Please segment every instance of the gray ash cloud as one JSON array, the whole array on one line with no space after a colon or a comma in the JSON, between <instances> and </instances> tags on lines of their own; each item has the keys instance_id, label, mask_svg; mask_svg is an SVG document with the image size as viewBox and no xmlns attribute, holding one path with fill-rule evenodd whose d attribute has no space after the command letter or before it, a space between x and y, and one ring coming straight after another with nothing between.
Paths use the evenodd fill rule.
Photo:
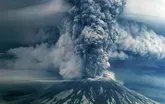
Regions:
<instances>
[{"instance_id":1,"label":"gray ash cloud","mask_svg":"<svg viewBox=\"0 0 165 104\"><path fill-rule=\"evenodd\" d=\"M89 78L93 78L99 76L108 76L104 73L111 73L107 74L112 78L113 74L109 70L110 66L109 59L116 59L123 60L131 58L139 57L153 59L161 59L165 57L165 37L157 34L153 31L149 29L144 25L131 21L124 20L118 21L119 16L123 11L125 4L125 0L73 0L69 1L73 7L68 10L68 14L58 28L60 32L59 33L60 35L58 41L50 44L46 40L41 44L29 47L20 47L13 49L8 50L8 54L12 54L16 56L16 58L9 61L5 61L7 67L11 69L51 69L58 70L57 72L65 79ZM58 35L54 33L53 35Z\"/></svg>"},{"instance_id":2,"label":"gray ash cloud","mask_svg":"<svg viewBox=\"0 0 165 104\"><path fill-rule=\"evenodd\" d=\"M111 66L110 65L108 61L108 48L110 48L113 43L113 39L112 34L117 34L117 31L114 31L113 26L116 22L116 20L118 16L123 10L125 2L124 0L78 0L80 1L75 1L75 5L71 10L70 12L73 17L72 16L73 21L72 23L73 25L72 30L72 34L71 35L74 42L76 54L79 54L84 64L83 72L84 72L86 77L96 77L97 75L101 75L104 70L109 70L107 69Z\"/></svg>"}]
</instances>

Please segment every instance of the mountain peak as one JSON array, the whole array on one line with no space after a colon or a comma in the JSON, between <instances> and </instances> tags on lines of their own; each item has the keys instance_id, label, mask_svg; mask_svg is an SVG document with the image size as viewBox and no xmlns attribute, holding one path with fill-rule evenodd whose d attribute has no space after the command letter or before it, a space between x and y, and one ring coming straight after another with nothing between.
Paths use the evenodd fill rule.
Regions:
<instances>
[{"instance_id":1,"label":"mountain peak","mask_svg":"<svg viewBox=\"0 0 165 104\"><path fill-rule=\"evenodd\" d=\"M85 80L73 81L68 81L57 83L53 86L45 91L36 98L38 100L34 100L29 104L159 104L154 101L149 99L144 96L133 91L128 89L122 85L112 80L108 80L98 79L99 80L93 79L89 79Z\"/></svg>"}]
</instances>

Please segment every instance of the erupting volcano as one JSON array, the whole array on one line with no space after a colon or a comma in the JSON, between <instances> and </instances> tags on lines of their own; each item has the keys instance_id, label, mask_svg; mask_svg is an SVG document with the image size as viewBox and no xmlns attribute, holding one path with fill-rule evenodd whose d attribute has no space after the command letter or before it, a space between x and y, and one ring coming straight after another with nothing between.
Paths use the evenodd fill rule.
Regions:
<instances>
[{"instance_id":1,"label":"erupting volcano","mask_svg":"<svg viewBox=\"0 0 165 104\"><path fill-rule=\"evenodd\" d=\"M63 15L62 22L60 22L58 26L45 29L42 29L42 34L49 34L51 37L45 39L44 42L38 44L34 46L14 48L7 51L7 54L15 56L15 58L8 64L4 63L6 68L21 69L48 69L52 71L52 75L58 75L57 80L51 80L47 81L49 86L38 91L28 94L24 93L18 94L0 94L5 104L67 104L157 104L155 101L151 100L144 96L128 89L121 84L119 84L115 77L114 73L111 70L111 65L110 60L117 59L123 60L126 59L135 59L137 56L145 58L154 59L163 59L165 56L165 39L163 36L159 36L151 30L141 23L137 23L133 21L126 20L120 19L123 18L119 15L124 12L123 11L126 4L126 0L66 0L67 4L67 10L63 9L61 10L62 12L67 11L66 15ZM49 6L42 6L44 7L48 7L45 12L53 12L53 5ZM63 4L64 1L56 0L56 3ZM43 82L46 80L36 80L35 78L34 82ZM50 13L47 13L43 16L46 16ZM36 33L40 32L40 28ZM149 57L150 54L153 57ZM22 63L26 61L26 64Z\"/></svg>"}]
</instances>

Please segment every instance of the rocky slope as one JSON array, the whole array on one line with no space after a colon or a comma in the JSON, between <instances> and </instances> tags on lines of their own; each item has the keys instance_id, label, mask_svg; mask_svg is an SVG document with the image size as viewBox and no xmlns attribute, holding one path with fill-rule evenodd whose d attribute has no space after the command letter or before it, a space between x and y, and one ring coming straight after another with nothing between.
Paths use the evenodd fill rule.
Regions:
<instances>
[{"instance_id":1,"label":"rocky slope","mask_svg":"<svg viewBox=\"0 0 165 104\"><path fill-rule=\"evenodd\" d=\"M89 79L87 80L73 81L69 81L58 83L53 86L45 91L36 98L31 102L28 103L32 104L159 104L149 99L142 95L130 90L126 88L120 84L112 80L95 80Z\"/></svg>"}]
</instances>

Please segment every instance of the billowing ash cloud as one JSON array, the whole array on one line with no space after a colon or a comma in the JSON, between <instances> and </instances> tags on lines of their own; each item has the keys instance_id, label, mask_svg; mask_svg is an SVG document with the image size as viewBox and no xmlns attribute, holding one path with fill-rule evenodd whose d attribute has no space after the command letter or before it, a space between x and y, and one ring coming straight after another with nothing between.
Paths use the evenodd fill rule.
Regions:
<instances>
[{"instance_id":1,"label":"billowing ash cloud","mask_svg":"<svg viewBox=\"0 0 165 104\"><path fill-rule=\"evenodd\" d=\"M64 33L60 38L57 44L53 46L48 47L47 45L43 44L35 47L21 48L12 49L8 51L11 54L15 54L17 58L7 65L10 67L14 67L16 69L36 69L55 68L59 69L60 74L63 78L67 78L71 79L72 78L91 77L95 77L101 75L103 71L107 70L110 66L108 59L108 50L109 46L111 46L113 41L111 36L116 33L112 28L115 23L118 16L122 11L125 3L124 1L116 0L78 0L80 1L74 0L76 1L72 1L73 5L74 5L70 11L70 17L66 21L61 31Z\"/></svg>"},{"instance_id":2,"label":"billowing ash cloud","mask_svg":"<svg viewBox=\"0 0 165 104\"><path fill-rule=\"evenodd\" d=\"M111 36L116 33L113 29L113 26L118 16L122 11L125 3L123 0L78 0L80 1L76 1L74 8L72 8L71 12L73 16L73 21L72 36L74 41L76 53L79 54L82 59L84 63L84 67L83 70L85 74L85 77L94 77L98 75L101 75L103 71L109 69L110 65L108 61L108 51L109 46L111 46L113 41Z\"/></svg>"},{"instance_id":3,"label":"billowing ash cloud","mask_svg":"<svg viewBox=\"0 0 165 104\"><path fill-rule=\"evenodd\" d=\"M57 46L49 46L48 44L44 44L38 45L34 47L22 47L14 49L9 50L8 53L11 54L15 54L17 58L12 60L11 61L7 63L7 67L13 69L37 69L35 70L50 69L59 70L59 74L65 79L80 78L82 77L82 74L80 70L82 66L81 65L81 61L79 56L74 53L73 48L74 48L71 39L68 34L63 34L56 45Z\"/></svg>"},{"instance_id":4,"label":"billowing ash cloud","mask_svg":"<svg viewBox=\"0 0 165 104\"><path fill-rule=\"evenodd\" d=\"M154 58L159 59L165 57L165 37L158 35L149 29L145 26L131 21L126 21L122 20L117 22L119 15L123 10L125 2L124 0L73 0L72 3L73 7L69 10L69 16L65 20L63 27L61 29L61 34L60 38L57 43L53 45L45 44L37 45L34 47L23 47L12 49L8 51L9 54L13 54L17 57L11 61L7 63L7 67L17 69L58 69L59 73L64 79L85 78L93 78L99 76L108 76L114 79L114 74L107 72L110 66L109 59L116 58L122 59L128 58L132 58L138 56L148 58Z\"/></svg>"},{"instance_id":5,"label":"billowing ash cloud","mask_svg":"<svg viewBox=\"0 0 165 104\"><path fill-rule=\"evenodd\" d=\"M145 25L131 21L121 20L119 25L118 23L115 28L118 33L118 34L113 36L114 40L114 45L113 50L115 50L114 52L110 51L110 57L118 57L119 59L132 58L136 56L143 57L143 58L156 59L161 59L165 57L165 37L163 36L158 35L153 31L152 30L147 28Z\"/></svg>"}]
</instances>

